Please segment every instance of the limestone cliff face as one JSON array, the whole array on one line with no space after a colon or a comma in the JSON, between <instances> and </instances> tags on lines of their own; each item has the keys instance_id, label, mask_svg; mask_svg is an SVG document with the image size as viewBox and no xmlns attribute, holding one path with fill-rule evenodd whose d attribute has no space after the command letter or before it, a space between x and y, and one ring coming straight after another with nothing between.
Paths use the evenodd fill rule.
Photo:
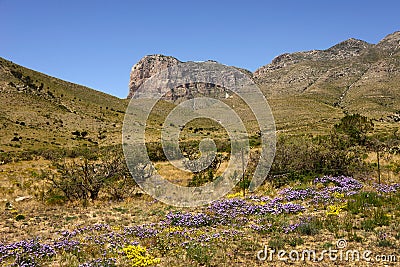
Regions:
<instances>
[{"instance_id":1,"label":"limestone cliff face","mask_svg":"<svg viewBox=\"0 0 400 267\"><path fill-rule=\"evenodd\" d=\"M131 98L137 89L149 78L153 75L169 67L179 64L181 62L174 57L157 54L155 55L149 55L144 57L132 67L130 74L129 91L128 98Z\"/></svg>"},{"instance_id":2,"label":"limestone cliff face","mask_svg":"<svg viewBox=\"0 0 400 267\"><path fill-rule=\"evenodd\" d=\"M129 90L128 98L132 98L134 94L145 81L157 73L182 62L173 57L161 55L149 55L144 57L132 67L130 75ZM188 99L199 96L204 96L221 98L225 98L227 95L226 89L218 85L207 83L190 83L180 85L166 94L163 99L168 101L179 102L185 99ZM250 77L253 75L250 71L240 68L235 68ZM210 60L206 63L212 64L218 62Z\"/></svg>"}]
</instances>

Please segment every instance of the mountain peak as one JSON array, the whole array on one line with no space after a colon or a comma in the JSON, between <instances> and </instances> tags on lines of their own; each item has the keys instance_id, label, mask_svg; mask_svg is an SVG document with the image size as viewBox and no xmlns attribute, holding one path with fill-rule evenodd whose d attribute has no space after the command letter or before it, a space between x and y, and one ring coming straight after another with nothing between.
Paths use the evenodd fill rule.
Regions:
<instances>
[{"instance_id":1,"label":"mountain peak","mask_svg":"<svg viewBox=\"0 0 400 267\"><path fill-rule=\"evenodd\" d=\"M130 75L129 90L128 98L131 98L138 88L149 78L153 75L167 68L178 64L181 62L176 58L171 56L167 56L160 54L149 55L145 56L141 59L132 67Z\"/></svg>"},{"instance_id":2,"label":"mountain peak","mask_svg":"<svg viewBox=\"0 0 400 267\"><path fill-rule=\"evenodd\" d=\"M361 53L370 48L374 46L374 45L369 43L362 40L357 39L353 38L350 38L333 46L326 50L324 52L328 53L331 59L345 59L360 55Z\"/></svg>"},{"instance_id":3,"label":"mountain peak","mask_svg":"<svg viewBox=\"0 0 400 267\"><path fill-rule=\"evenodd\" d=\"M396 31L394 32L390 34L389 34L383 38L380 42L382 42L392 40L396 40L400 39L400 31Z\"/></svg>"},{"instance_id":4,"label":"mountain peak","mask_svg":"<svg viewBox=\"0 0 400 267\"><path fill-rule=\"evenodd\" d=\"M155 74L160 72L168 68L176 65L183 62L172 56L167 56L160 54L154 54L145 56L136 63L132 68L130 73L129 92L127 99L132 98L134 94L138 89L146 80L150 78ZM252 72L246 69L241 68L233 66L232 67L238 70L251 78L253 76ZM189 61L192 62L213 64L217 64L218 62L210 59L205 61Z\"/></svg>"},{"instance_id":5,"label":"mountain peak","mask_svg":"<svg viewBox=\"0 0 400 267\"><path fill-rule=\"evenodd\" d=\"M396 32L390 34L383 38L377 45L377 47L378 47L385 50L395 50L400 49L400 31L396 31Z\"/></svg>"},{"instance_id":6,"label":"mountain peak","mask_svg":"<svg viewBox=\"0 0 400 267\"><path fill-rule=\"evenodd\" d=\"M308 61L322 61L337 60L348 59L352 57L358 56L366 50L374 46L374 45L364 41L354 38L350 38L331 47L325 50L313 50L300 52L290 53L285 53L278 56L274 58L270 64L261 67L255 72L255 76L263 75L262 73L276 70L299 62Z\"/></svg>"},{"instance_id":7,"label":"mountain peak","mask_svg":"<svg viewBox=\"0 0 400 267\"><path fill-rule=\"evenodd\" d=\"M357 39L353 38L350 38L333 46L326 50L327 51L345 50L348 51L360 51L368 48L372 46L373 45L369 43L362 40Z\"/></svg>"}]
</instances>

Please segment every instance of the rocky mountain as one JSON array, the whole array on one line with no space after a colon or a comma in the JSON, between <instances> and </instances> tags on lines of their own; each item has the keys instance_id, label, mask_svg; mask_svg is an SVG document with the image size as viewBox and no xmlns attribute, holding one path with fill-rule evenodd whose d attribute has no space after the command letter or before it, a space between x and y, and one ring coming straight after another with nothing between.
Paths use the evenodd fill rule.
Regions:
<instances>
[{"instance_id":1,"label":"rocky mountain","mask_svg":"<svg viewBox=\"0 0 400 267\"><path fill-rule=\"evenodd\" d=\"M243 69L239 69L252 77L270 101L287 101L288 105L294 102L295 107L299 106L297 102L313 102L313 106L317 109L324 105L348 112L356 112L368 115L377 119L385 120L399 116L400 108L400 32L395 32L387 36L377 44L371 44L364 41L352 38L339 43L325 50L316 50L282 54L273 59L271 63L261 67L253 73ZM159 55L145 56L131 70L130 89L128 97L129 99L141 84L155 73L180 62L177 58ZM181 97L190 94L186 91Z\"/></svg>"},{"instance_id":2,"label":"rocky mountain","mask_svg":"<svg viewBox=\"0 0 400 267\"><path fill-rule=\"evenodd\" d=\"M377 44L377 46L378 48L386 51L390 54L393 55L392 51L393 52L398 51L400 48L400 31L397 31L393 33L388 35Z\"/></svg>"},{"instance_id":3,"label":"rocky mountain","mask_svg":"<svg viewBox=\"0 0 400 267\"><path fill-rule=\"evenodd\" d=\"M358 56L366 50L372 46L372 45L364 41L351 38L336 45L326 50L315 50L303 52L296 52L291 54L287 53L280 55L273 59L271 63L256 70L254 74L256 78L262 78L266 73L280 69L294 64L299 63L306 61L321 61L334 60L349 59L353 57Z\"/></svg>"},{"instance_id":4,"label":"rocky mountain","mask_svg":"<svg viewBox=\"0 0 400 267\"><path fill-rule=\"evenodd\" d=\"M127 98L131 98L137 90L144 82L155 74L182 62L174 57L157 54L153 55L149 55L144 57L132 67L130 75L129 88L129 93ZM184 99L188 99L197 96L204 95L216 97L225 97L225 90L220 85L196 83L189 83L187 84L182 84L170 92L165 95L164 100L172 101L176 103ZM251 72L243 69L237 68L248 75L252 75ZM209 60L208 63L216 63L216 61Z\"/></svg>"},{"instance_id":5,"label":"rocky mountain","mask_svg":"<svg viewBox=\"0 0 400 267\"><path fill-rule=\"evenodd\" d=\"M400 90L399 86L400 78L400 32L396 32L386 37L376 45L355 39L350 39L333 46L325 50L317 50L279 55L271 63L261 67L255 71L254 76L255 80L269 98L280 98L294 95L311 97L329 105L336 106L350 112L359 112L378 117L387 115L400 110Z\"/></svg>"},{"instance_id":6,"label":"rocky mountain","mask_svg":"<svg viewBox=\"0 0 400 267\"><path fill-rule=\"evenodd\" d=\"M137 89L149 78L153 75L169 67L176 65L181 62L174 57L157 54L155 55L151 55L143 57L142 59L133 66L130 73L129 90L128 98L131 98Z\"/></svg>"}]
</instances>

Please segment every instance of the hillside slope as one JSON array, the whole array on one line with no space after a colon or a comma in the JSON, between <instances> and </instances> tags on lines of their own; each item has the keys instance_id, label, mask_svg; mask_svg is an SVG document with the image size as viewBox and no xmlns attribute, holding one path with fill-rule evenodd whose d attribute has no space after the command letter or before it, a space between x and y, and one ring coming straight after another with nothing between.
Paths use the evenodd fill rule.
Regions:
<instances>
[{"instance_id":1,"label":"hillside slope","mask_svg":"<svg viewBox=\"0 0 400 267\"><path fill-rule=\"evenodd\" d=\"M341 108L345 111L352 113L357 112L381 120L390 121L396 117L400 108L400 32L396 32L387 36L376 45L371 44L355 39L350 39L340 43L326 50L317 50L280 55L269 64L259 68L254 74L254 78L268 97L272 99L292 98L293 96L310 98L329 105Z\"/></svg>"},{"instance_id":2,"label":"hillside slope","mask_svg":"<svg viewBox=\"0 0 400 267\"><path fill-rule=\"evenodd\" d=\"M57 147L94 146L120 143L122 123L127 100L123 100L89 88L57 79L23 67L1 58L0 59L0 101L1 105L0 114L0 129L1 133L0 150L5 151L24 149L33 149Z\"/></svg>"}]
</instances>

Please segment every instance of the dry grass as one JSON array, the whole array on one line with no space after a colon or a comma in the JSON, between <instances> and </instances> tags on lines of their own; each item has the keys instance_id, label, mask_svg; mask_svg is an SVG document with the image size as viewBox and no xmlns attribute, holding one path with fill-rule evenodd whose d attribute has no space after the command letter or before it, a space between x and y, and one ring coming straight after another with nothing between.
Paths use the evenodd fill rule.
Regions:
<instances>
[{"instance_id":1,"label":"dry grass","mask_svg":"<svg viewBox=\"0 0 400 267\"><path fill-rule=\"evenodd\" d=\"M179 246L160 254L160 243L163 239L168 244L174 244L180 240L178 236L159 233L157 238L146 238L138 239L140 244L150 249L152 254L161 259L159 266L253 266L286 266L287 263L277 260L276 255L274 261L258 261L255 254L266 246L280 243L286 251L294 250L313 249L321 251L329 246L334 248L337 240L343 238L349 243L346 249L371 250L375 255L380 254L385 255L396 254L396 248L400 243L396 236L400 226L396 218L400 215L400 211L395 204L396 194L392 199L385 197L388 201L384 209L390 216L390 224L378 227L371 231L361 229L361 223L371 216L365 213L353 215L350 210L345 210L330 219L325 215L326 208L323 204L306 206L304 213L261 217L246 216L251 220L243 226L228 225L205 226L197 228L182 228L191 232L192 236L198 238L202 235L211 236L216 233L233 230L239 233L233 237L218 239L205 242L206 247L197 252L205 253L199 259L193 255L191 251ZM201 212L204 208L175 208L153 200L150 196L143 195L126 199L122 202L109 202L101 201L89 202L87 206L83 206L81 202L71 203L60 206L51 206L34 198L18 202L13 201L13 210L2 210L0 214L0 242L9 243L39 237L43 240L54 240L64 230L72 231L85 226L92 226L96 224L107 224L110 230L98 234L111 232L123 234L123 228L153 223L158 224L170 212L196 213ZM302 232L283 233L280 229L282 225L290 224L309 217L317 218L326 224L315 234L309 234ZM300 266L358 266L361 262L333 262L327 259L321 262L292 262L291 265ZM279 196L279 190L274 188L269 182L257 190L256 195L273 198ZM58 255L49 266L58 266L63 262L64 266L77 266L77 259L70 253L71 259ZM248 227L253 223L258 225L260 220L266 219L277 227L262 233ZM32 162L5 165L7 171L14 170L16 174L25 166L31 166ZM385 233L390 243L390 248L379 244L381 233ZM333 231L327 223L332 220L338 229ZM45 167L46 161L39 160L36 167ZM15 219L16 214L23 214L25 218L19 221ZM386 262L387 266L396 266L396 263ZM77 235L76 239L83 238L87 234ZM367 186L362 190L369 191L374 190ZM287 185L294 187L303 185L293 184ZM206 255L214 255L209 259L205 258ZM20 191L15 191L15 196L19 195ZM400 182L397 176L393 181ZM87 247L90 251L96 248ZM300 201L295 203L306 204ZM208 251L207 246L213 249ZM4 201L0 204L4 207ZM347 226L350 220L350 228ZM126 266L120 262L121 266ZM355 237L360 239L351 239Z\"/></svg>"}]
</instances>

